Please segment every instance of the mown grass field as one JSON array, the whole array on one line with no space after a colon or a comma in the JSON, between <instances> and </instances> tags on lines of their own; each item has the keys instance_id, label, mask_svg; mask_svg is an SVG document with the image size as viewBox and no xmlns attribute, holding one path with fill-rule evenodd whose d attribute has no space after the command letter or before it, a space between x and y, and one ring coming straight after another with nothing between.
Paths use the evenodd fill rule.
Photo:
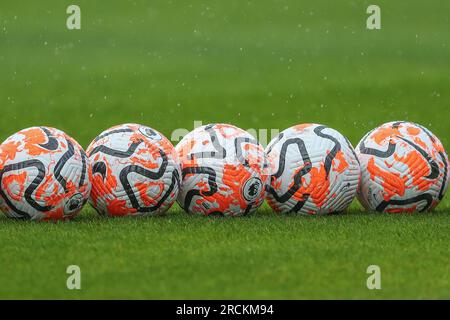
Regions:
<instances>
[{"instance_id":1,"label":"mown grass field","mask_svg":"<svg viewBox=\"0 0 450 320\"><path fill-rule=\"evenodd\" d=\"M177 128L193 129L193 121L232 123L246 129L283 129L302 122L322 123L340 130L355 144L367 131L384 122L395 120L409 120L428 126L450 149L450 55L448 1L376 1L382 11L382 30L368 31L365 24L368 1L109 1L107 5L85 0L71 1L50 0L29 2L19 1L0 3L0 140L23 128L36 125L47 125L63 129L85 146L104 129L120 123L135 122L154 127L168 136ZM346 215L323 217L278 216L265 207L251 217L232 219L212 219L185 215L176 206L164 217L144 219L101 219L88 207L74 221L66 223L23 223L0 218L0 298L314 298L450 298L450 203L448 196L433 214L389 215L363 212L356 201ZM65 28L67 5L77 3L82 10L82 30L70 31ZM66 267L71 264L80 265L82 272L82 291L69 291L66 287ZM380 265L382 272L382 290L369 291L366 287L366 267L372 264Z\"/></svg>"}]
</instances>

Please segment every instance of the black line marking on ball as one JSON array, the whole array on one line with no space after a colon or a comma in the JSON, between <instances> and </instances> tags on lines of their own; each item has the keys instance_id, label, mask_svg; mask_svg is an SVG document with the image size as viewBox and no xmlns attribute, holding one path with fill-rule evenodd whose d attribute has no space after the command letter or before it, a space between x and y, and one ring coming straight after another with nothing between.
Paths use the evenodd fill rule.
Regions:
<instances>
[{"instance_id":1,"label":"black line marking on ball","mask_svg":"<svg viewBox=\"0 0 450 320\"><path fill-rule=\"evenodd\" d=\"M104 181L106 180L107 168L105 163L100 161L95 163L94 164L92 168L92 175L99 174L102 176L102 180Z\"/></svg>"},{"instance_id":2,"label":"black line marking on ball","mask_svg":"<svg viewBox=\"0 0 450 320\"><path fill-rule=\"evenodd\" d=\"M396 143L394 143L392 139L390 139L388 147L386 151L384 151L372 148L369 148L365 146L364 140L360 142L360 146L359 147L360 151L362 154L373 155L380 158L387 158L391 157L394 153L396 148Z\"/></svg>"},{"instance_id":3,"label":"black line marking on ball","mask_svg":"<svg viewBox=\"0 0 450 320\"><path fill-rule=\"evenodd\" d=\"M91 156L97 153L103 153L114 157L121 158L128 158L134 154L136 150L143 141L144 140L139 140L137 141L132 143L126 151L122 151L109 148L103 145L98 146L94 148L90 154L90 156Z\"/></svg>"},{"instance_id":4,"label":"black line marking on ball","mask_svg":"<svg viewBox=\"0 0 450 320\"><path fill-rule=\"evenodd\" d=\"M126 193L131 203L133 208L137 210L137 212L152 212L160 208L160 207L164 202L167 198L177 182L178 173L173 173L172 178L171 184L168 190L155 206L151 206L145 207L140 205L131 185L128 180L128 175L131 173L136 173L145 177L152 180L158 180L165 174L168 163L167 155L165 154L163 150L158 150L163 160L160 167L156 172L148 170L140 166L134 165L130 165L122 169L120 173L119 178Z\"/></svg>"},{"instance_id":5,"label":"black line marking on ball","mask_svg":"<svg viewBox=\"0 0 450 320\"><path fill-rule=\"evenodd\" d=\"M248 159L244 158L242 150L242 144L247 143L255 145L255 146L259 146L259 144L256 139L247 137L237 137L234 141L234 143L236 155L238 159L244 166L249 167L250 167L250 163L249 165Z\"/></svg>"},{"instance_id":6,"label":"black line marking on ball","mask_svg":"<svg viewBox=\"0 0 450 320\"><path fill-rule=\"evenodd\" d=\"M416 203L422 201L426 201L426 205L418 212L421 212L425 211L431 206L433 198L430 194L426 193L424 193L415 197L407 199L397 200L382 201L376 208L376 211L383 212L386 208L387 206L392 205L407 205Z\"/></svg>"},{"instance_id":7,"label":"black line marking on ball","mask_svg":"<svg viewBox=\"0 0 450 320\"><path fill-rule=\"evenodd\" d=\"M444 171L443 180L439 194L438 199L440 200L444 199L443 198L446 184L448 172L448 164L446 160L445 154L441 151L440 150L439 154L444 164Z\"/></svg>"},{"instance_id":8,"label":"black line marking on ball","mask_svg":"<svg viewBox=\"0 0 450 320\"><path fill-rule=\"evenodd\" d=\"M314 130L314 131L318 136L332 141L335 145L332 149L327 155L325 159L325 163L326 177L328 179L329 174L331 170L332 164L333 161L337 154L341 149L341 145L339 141L337 139L330 135L322 132L324 130L328 128L329 127L323 126L317 126Z\"/></svg>"},{"instance_id":9,"label":"black line marking on ball","mask_svg":"<svg viewBox=\"0 0 450 320\"><path fill-rule=\"evenodd\" d=\"M59 144L58 141L48 129L44 127L39 127L45 134L46 135L48 140L47 143L43 144L39 144L39 146L45 149L50 151L54 151L58 149Z\"/></svg>"},{"instance_id":10,"label":"black line marking on ball","mask_svg":"<svg viewBox=\"0 0 450 320\"><path fill-rule=\"evenodd\" d=\"M214 151L204 151L196 153L193 153L188 156L192 159L197 158L204 158L225 159L226 157L226 149L219 143L217 135L214 129L214 125L209 125L205 127L205 130L210 136L211 141L215 149Z\"/></svg>"},{"instance_id":11,"label":"black line marking on ball","mask_svg":"<svg viewBox=\"0 0 450 320\"><path fill-rule=\"evenodd\" d=\"M430 167L430 173L429 175L424 177L424 178L431 179L436 179L439 175L439 167L438 165L432 158L428 153L419 146L405 138L399 136L398 138L399 138L404 141L411 146L417 151L420 153L422 157L426 160Z\"/></svg>"},{"instance_id":12,"label":"black line marking on ball","mask_svg":"<svg viewBox=\"0 0 450 320\"><path fill-rule=\"evenodd\" d=\"M65 165L68 161L75 153L74 147L71 141L66 139L66 141L68 145L68 151L65 153L63 155L59 160L56 165L54 171L54 175L56 179L60 184L63 188L66 193L67 191L67 182L65 178L61 175L61 172Z\"/></svg>"},{"instance_id":13,"label":"black line marking on ball","mask_svg":"<svg viewBox=\"0 0 450 320\"><path fill-rule=\"evenodd\" d=\"M268 154L271 153L272 150L275 145L284 137L284 133L282 131L281 133L277 135L277 136L270 144L268 148L266 153Z\"/></svg>"},{"instance_id":14,"label":"black line marking on ball","mask_svg":"<svg viewBox=\"0 0 450 320\"><path fill-rule=\"evenodd\" d=\"M280 152L279 161L279 166L277 172L271 176L271 179L278 178L282 175L285 169L286 160L286 156L287 150L290 145L295 145L297 146L301 156L304 164L303 168L296 173L294 177L294 182L287 192L281 195L277 194L275 189L271 186L268 186L268 192L274 197L277 202L283 203L289 200L301 187L301 182L303 176L309 173L312 168L312 164L304 142L301 138L292 138L286 140L283 144ZM309 197L309 194L304 194L302 200L298 202L292 211L295 210L300 210Z\"/></svg>"},{"instance_id":15,"label":"black line marking on ball","mask_svg":"<svg viewBox=\"0 0 450 320\"><path fill-rule=\"evenodd\" d=\"M82 163L82 165L81 177L80 178L79 187L83 186L85 182L87 171L87 162L88 162L86 153L85 152L82 148L80 151L81 155Z\"/></svg>"},{"instance_id":16,"label":"black line marking on ball","mask_svg":"<svg viewBox=\"0 0 450 320\"><path fill-rule=\"evenodd\" d=\"M197 174L204 174L208 175L208 184L210 189L207 191L205 191L194 189L189 190L186 195L183 208L187 212L194 196L211 196L215 194L218 190L216 180L216 173L214 169L209 167L187 167L182 170L182 174L183 180L186 175Z\"/></svg>"},{"instance_id":17,"label":"black line marking on ball","mask_svg":"<svg viewBox=\"0 0 450 320\"><path fill-rule=\"evenodd\" d=\"M36 168L38 170L38 174L26 189L24 193L26 202L36 210L42 212L46 212L52 210L54 206L42 206L37 203L33 198L33 194L45 178L45 172L46 172L44 164L40 160L34 159L18 163L11 164L4 167L0 172L0 181L2 181L4 174L11 171L17 171L32 167ZM8 206L16 213L24 219L31 219L31 216L26 212L21 210L14 206L14 205L5 193L4 194L3 188L0 188L0 194L5 201Z\"/></svg>"}]
</instances>

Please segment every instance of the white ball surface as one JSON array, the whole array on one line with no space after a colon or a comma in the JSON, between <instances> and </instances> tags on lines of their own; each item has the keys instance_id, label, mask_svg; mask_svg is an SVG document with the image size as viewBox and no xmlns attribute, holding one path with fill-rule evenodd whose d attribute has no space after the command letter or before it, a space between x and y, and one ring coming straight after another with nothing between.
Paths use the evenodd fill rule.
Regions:
<instances>
[{"instance_id":1,"label":"white ball surface","mask_svg":"<svg viewBox=\"0 0 450 320\"><path fill-rule=\"evenodd\" d=\"M277 212L286 213L290 212L302 214L327 214L344 211L350 205L356 194L360 171L359 164L353 148L348 140L336 130L317 124L302 124L286 129L270 142L266 149L271 166L272 173L267 195L268 204Z\"/></svg>"},{"instance_id":2,"label":"white ball surface","mask_svg":"<svg viewBox=\"0 0 450 320\"><path fill-rule=\"evenodd\" d=\"M182 188L178 198L179 205L187 212L205 215L214 215L233 216L249 214L258 208L264 202L265 194L265 186L268 179L267 170L267 163L263 147L258 142L255 138L245 131L232 125L224 124L211 124L197 128L184 137L176 147L182 170Z\"/></svg>"},{"instance_id":3,"label":"white ball surface","mask_svg":"<svg viewBox=\"0 0 450 320\"><path fill-rule=\"evenodd\" d=\"M90 202L99 214L111 216L144 216L162 214L172 206L178 195L180 180L180 170L177 156L174 148L170 141L157 131L151 128L137 124L124 124L109 129L101 133L91 144L87 150L90 161L89 173L92 183Z\"/></svg>"},{"instance_id":4,"label":"white ball surface","mask_svg":"<svg viewBox=\"0 0 450 320\"><path fill-rule=\"evenodd\" d=\"M449 180L448 169L448 157L442 144L437 137L424 127L414 123L403 121L397 121L384 124L369 132L358 144L356 151L361 164L362 174L358 197L363 206L369 210L392 213L422 211L431 210L441 201L447 189Z\"/></svg>"},{"instance_id":5,"label":"white ball surface","mask_svg":"<svg viewBox=\"0 0 450 320\"><path fill-rule=\"evenodd\" d=\"M32 127L21 131L8 138L0 147L0 208L8 217L20 219L39 220L55 220L72 218L80 211L88 199L91 187L88 176L88 160L84 151L76 141L60 130L47 127Z\"/></svg>"}]
</instances>

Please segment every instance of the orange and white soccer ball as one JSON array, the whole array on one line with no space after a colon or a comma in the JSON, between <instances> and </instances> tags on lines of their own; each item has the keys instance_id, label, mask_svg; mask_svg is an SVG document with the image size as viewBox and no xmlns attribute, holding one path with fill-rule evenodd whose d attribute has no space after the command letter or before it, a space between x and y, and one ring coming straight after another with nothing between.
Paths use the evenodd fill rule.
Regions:
<instances>
[{"instance_id":1,"label":"orange and white soccer ball","mask_svg":"<svg viewBox=\"0 0 450 320\"><path fill-rule=\"evenodd\" d=\"M0 147L0 208L8 217L20 219L37 220L52 220L73 218L82 208L89 196L91 186L87 175L88 161L86 154L77 142L62 131L47 127L32 127L21 131L9 137Z\"/></svg>"},{"instance_id":2,"label":"orange and white soccer ball","mask_svg":"<svg viewBox=\"0 0 450 320\"><path fill-rule=\"evenodd\" d=\"M170 141L159 132L151 128L137 124L125 124L108 129L101 133L90 145L87 150L90 161L89 174L92 184L90 202L99 214L113 216L143 216L161 214L168 210L176 200L178 194L180 182L180 170L177 156L174 148Z\"/></svg>"},{"instance_id":3,"label":"orange and white soccer ball","mask_svg":"<svg viewBox=\"0 0 450 320\"><path fill-rule=\"evenodd\" d=\"M195 129L183 138L176 147L182 170L182 188L178 198L179 205L187 212L205 215L214 215L233 216L249 214L255 210L263 203L265 195L265 188L268 177L267 171L268 167L263 147L258 142L255 138L245 131L232 125L224 124L210 124Z\"/></svg>"},{"instance_id":4,"label":"orange and white soccer ball","mask_svg":"<svg viewBox=\"0 0 450 320\"><path fill-rule=\"evenodd\" d=\"M266 149L271 166L272 173L267 195L268 202L274 211L284 213L315 214L329 214L344 211L350 204L356 195L360 172L359 164L353 148L347 138L335 130L319 124L301 124L287 129L282 132L270 142Z\"/></svg>"},{"instance_id":5,"label":"orange and white soccer ball","mask_svg":"<svg viewBox=\"0 0 450 320\"><path fill-rule=\"evenodd\" d=\"M371 131L361 140L356 149L361 164L362 176L358 197L363 206L370 210L393 213L402 212L424 211L432 209L441 201L449 184L448 163L448 157L440 140L423 126L414 123L403 121L385 123Z\"/></svg>"}]
</instances>

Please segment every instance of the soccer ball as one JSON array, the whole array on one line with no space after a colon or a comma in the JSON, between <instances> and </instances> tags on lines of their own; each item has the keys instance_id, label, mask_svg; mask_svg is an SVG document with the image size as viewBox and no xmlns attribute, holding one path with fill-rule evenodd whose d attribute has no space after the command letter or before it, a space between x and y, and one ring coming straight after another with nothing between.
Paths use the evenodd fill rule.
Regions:
<instances>
[{"instance_id":1,"label":"soccer ball","mask_svg":"<svg viewBox=\"0 0 450 320\"><path fill-rule=\"evenodd\" d=\"M77 142L62 131L47 127L32 127L21 131L9 137L0 147L0 208L8 217L20 219L37 220L55 220L72 218L80 211L88 199L91 186L87 175L88 161L86 154Z\"/></svg>"},{"instance_id":2,"label":"soccer ball","mask_svg":"<svg viewBox=\"0 0 450 320\"><path fill-rule=\"evenodd\" d=\"M268 167L263 148L254 137L242 129L226 124L210 124L195 129L183 138L176 147L180 159L182 171L182 189L178 198L179 205L188 213L197 213L203 215L214 215L233 216L249 214L255 210L263 203L265 195L265 186L268 179L267 171Z\"/></svg>"},{"instance_id":3,"label":"soccer ball","mask_svg":"<svg viewBox=\"0 0 450 320\"><path fill-rule=\"evenodd\" d=\"M157 131L148 127L136 124L125 124L108 129L101 133L90 145L87 150L90 161L89 174L92 184L90 202L99 214L113 216L143 216L161 214L170 208L177 198L180 182L180 170L177 156L174 148L170 141Z\"/></svg>"},{"instance_id":4,"label":"soccer ball","mask_svg":"<svg viewBox=\"0 0 450 320\"><path fill-rule=\"evenodd\" d=\"M286 213L291 212L303 214L328 214L343 211L349 206L356 194L360 172L359 164L353 148L348 140L336 130L317 124L302 124L286 129L270 142L266 149L271 166L272 173L267 195L268 204L277 212Z\"/></svg>"},{"instance_id":5,"label":"soccer ball","mask_svg":"<svg viewBox=\"0 0 450 320\"><path fill-rule=\"evenodd\" d=\"M448 166L448 158L443 146L439 139L423 126L409 122L399 121L384 124L368 133L360 142L356 149L357 154L361 163L362 175L358 196L359 200L366 209L392 213L402 212L425 211L434 208L443 197L449 183Z\"/></svg>"}]
</instances>

